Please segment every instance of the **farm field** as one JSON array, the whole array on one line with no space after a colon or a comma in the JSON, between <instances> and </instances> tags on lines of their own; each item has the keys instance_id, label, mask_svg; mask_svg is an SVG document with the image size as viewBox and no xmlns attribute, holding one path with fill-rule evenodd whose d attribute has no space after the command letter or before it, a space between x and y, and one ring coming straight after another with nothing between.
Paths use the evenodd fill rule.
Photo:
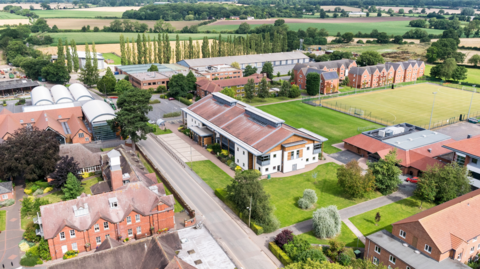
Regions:
<instances>
[{"instance_id":1,"label":"farm field","mask_svg":"<svg viewBox=\"0 0 480 269\"><path fill-rule=\"evenodd\" d=\"M329 154L341 151L331 145L333 144L339 143L347 138L359 134L357 130L358 127L362 127L373 126L379 128L382 126L335 111L326 108L310 106L299 101L294 101L290 102L256 107L282 119L288 124L297 128L305 128L329 139L324 145L324 151Z\"/></svg>"},{"instance_id":2,"label":"farm field","mask_svg":"<svg viewBox=\"0 0 480 269\"><path fill-rule=\"evenodd\" d=\"M56 24L59 29L81 29L83 26L90 25L91 29L92 29L96 26L103 30L103 26L110 26L110 23L114 21L113 19L72 19L52 18L48 18L47 22L51 27ZM180 30L185 26L189 27L193 25L197 25L203 21L169 21L169 23L178 30ZM153 28L157 21L146 20L142 20L138 23L146 23L149 28ZM138 20L130 20L132 23ZM1 23L1 16L0 21Z\"/></svg>"},{"instance_id":3,"label":"farm field","mask_svg":"<svg viewBox=\"0 0 480 269\"><path fill-rule=\"evenodd\" d=\"M376 29L380 32L385 32L390 35L402 35L413 28L408 26L408 21L385 21L383 22L366 22L362 23L358 22L351 22L356 24L353 29L351 23L344 23L340 22L334 23L333 22L313 23L308 22L302 23L287 23L289 30L297 31L299 29L305 30L309 27L319 28L317 29L325 28L332 36L339 32L342 34L346 32L353 32L354 34L358 32L369 33L374 29ZM199 27L199 30L204 31L208 30L225 31L233 31L238 29L238 25L226 25L211 24ZM422 29L431 34L442 34L443 30L429 29ZM255 24L250 26L252 29L260 25ZM329 21L336 21L333 19Z\"/></svg>"},{"instance_id":4,"label":"farm field","mask_svg":"<svg viewBox=\"0 0 480 269\"><path fill-rule=\"evenodd\" d=\"M115 17L121 18L123 13L124 12L110 12L106 13L105 11L90 11L89 9L85 9L85 11L79 11L75 9L64 9L66 10L59 9L61 10L34 10L34 12L42 18L94 18L98 16L102 16Z\"/></svg>"},{"instance_id":5,"label":"farm field","mask_svg":"<svg viewBox=\"0 0 480 269\"><path fill-rule=\"evenodd\" d=\"M366 118L375 118L379 120L387 121L391 124L407 122L419 126L428 127L434 95L432 93L437 91L435 102L435 108L433 112L432 126L441 121L446 121L453 117L459 117L460 114L467 114L470 102L472 96L471 92L459 90L428 83L418 83L418 84L386 90L372 92L329 99L322 101L322 104L327 104L333 108L342 108L342 110L349 112L351 107L363 110ZM480 113L480 97L476 95L473 100L471 114Z\"/></svg>"},{"instance_id":6,"label":"farm field","mask_svg":"<svg viewBox=\"0 0 480 269\"><path fill-rule=\"evenodd\" d=\"M480 87L480 69L471 68L467 68L467 79L465 80L460 81L462 82L466 82L476 84ZM431 68L435 65L426 65L425 70L425 75L429 76L430 74L430 72Z\"/></svg>"},{"instance_id":7,"label":"farm field","mask_svg":"<svg viewBox=\"0 0 480 269\"><path fill-rule=\"evenodd\" d=\"M340 7L340 8L345 10L346 11L361 11L361 9L356 7L346 6L323 6L322 4L322 8L326 11L332 10L333 11L335 7ZM383 10L393 9L396 13L400 10L398 9L404 9L405 13L408 13L409 10L414 8L413 7L391 6L377 6L377 9L380 8ZM442 8L445 12L449 12L451 14L458 14L462 11L459 9L451 9L447 7L443 8ZM434 12L439 13L437 12L441 9L437 8L428 8L426 9L427 13ZM414 10L414 12L418 12L422 11L420 7L417 11ZM477 10L476 13L480 13Z\"/></svg>"},{"instance_id":8,"label":"farm field","mask_svg":"<svg viewBox=\"0 0 480 269\"><path fill-rule=\"evenodd\" d=\"M0 20L4 20L17 19L25 19L26 17L10 13L4 12L0 12Z\"/></svg>"}]
</instances>

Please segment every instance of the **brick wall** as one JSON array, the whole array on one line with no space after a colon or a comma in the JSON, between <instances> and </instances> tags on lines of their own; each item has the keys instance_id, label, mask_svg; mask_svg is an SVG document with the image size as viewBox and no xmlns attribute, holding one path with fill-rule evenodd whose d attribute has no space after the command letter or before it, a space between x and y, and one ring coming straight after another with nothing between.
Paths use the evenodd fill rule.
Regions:
<instances>
[{"instance_id":1,"label":"brick wall","mask_svg":"<svg viewBox=\"0 0 480 269\"><path fill-rule=\"evenodd\" d=\"M84 130L80 130L79 132L72 137L72 143L82 143L80 144L90 143L92 140L92 135L83 131ZM81 137L82 136L84 137Z\"/></svg>"},{"instance_id":2,"label":"brick wall","mask_svg":"<svg viewBox=\"0 0 480 269\"><path fill-rule=\"evenodd\" d=\"M12 190L12 192L0 194L0 201L6 200L9 199L14 199L14 193Z\"/></svg>"},{"instance_id":3,"label":"brick wall","mask_svg":"<svg viewBox=\"0 0 480 269\"><path fill-rule=\"evenodd\" d=\"M373 262L374 258L378 259L378 264L382 264L386 266L390 266L393 268L407 268L408 264L401 260L392 253L390 253L384 249L379 246L380 248L379 253L376 252L375 249L376 244L368 239L366 239L365 250L365 258ZM393 256L395 259L395 263L391 262L390 260L390 256ZM415 267L409 266L413 269Z\"/></svg>"}]
</instances>

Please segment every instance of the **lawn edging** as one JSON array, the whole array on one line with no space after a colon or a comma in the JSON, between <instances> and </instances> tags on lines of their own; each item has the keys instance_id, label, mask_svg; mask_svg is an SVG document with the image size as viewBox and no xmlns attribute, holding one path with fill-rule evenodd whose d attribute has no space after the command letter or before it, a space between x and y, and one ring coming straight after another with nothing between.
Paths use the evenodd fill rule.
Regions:
<instances>
[{"instance_id":1,"label":"lawn edging","mask_svg":"<svg viewBox=\"0 0 480 269\"><path fill-rule=\"evenodd\" d=\"M286 266L294 262L292 260L278 245L276 245L274 241L270 241L272 242L269 242L269 249L275 257L277 257L284 266Z\"/></svg>"}]
</instances>

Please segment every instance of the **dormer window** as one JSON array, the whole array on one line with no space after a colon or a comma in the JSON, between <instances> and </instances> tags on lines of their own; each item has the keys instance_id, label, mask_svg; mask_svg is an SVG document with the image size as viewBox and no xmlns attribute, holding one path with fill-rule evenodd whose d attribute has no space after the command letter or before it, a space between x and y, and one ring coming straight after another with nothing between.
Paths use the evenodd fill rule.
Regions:
<instances>
[{"instance_id":1,"label":"dormer window","mask_svg":"<svg viewBox=\"0 0 480 269\"><path fill-rule=\"evenodd\" d=\"M117 208L118 206L118 201L116 197L113 197L108 199L109 200L110 208Z\"/></svg>"},{"instance_id":2,"label":"dormer window","mask_svg":"<svg viewBox=\"0 0 480 269\"><path fill-rule=\"evenodd\" d=\"M83 216L88 214L89 212L88 208L88 204L84 204L83 206L79 206L77 209L77 206L74 206L72 207L74 211L75 217Z\"/></svg>"}]
</instances>

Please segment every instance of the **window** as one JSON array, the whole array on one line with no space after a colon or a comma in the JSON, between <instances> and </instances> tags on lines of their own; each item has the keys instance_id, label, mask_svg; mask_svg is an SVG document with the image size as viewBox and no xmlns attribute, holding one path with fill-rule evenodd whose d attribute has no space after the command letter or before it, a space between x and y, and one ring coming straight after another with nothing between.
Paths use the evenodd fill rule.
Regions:
<instances>
[{"instance_id":1,"label":"window","mask_svg":"<svg viewBox=\"0 0 480 269\"><path fill-rule=\"evenodd\" d=\"M133 234L133 233L132 229L128 229L128 236L132 236Z\"/></svg>"},{"instance_id":2,"label":"window","mask_svg":"<svg viewBox=\"0 0 480 269\"><path fill-rule=\"evenodd\" d=\"M140 215L138 214L136 215L135 216L136 222L140 222Z\"/></svg>"},{"instance_id":3,"label":"window","mask_svg":"<svg viewBox=\"0 0 480 269\"><path fill-rule=\"evenodd\" d=\"M8 195L2 195L2 199L7 199L8 197Z\"/></svg>"},{"instance_id":4,"label":"window","mask_svg":"<svg viewBox=\"0 0 480 269\"><path fill-rule=\"evenodd\" d=\"M311 149L309 148L311 147L307 147L307 150Z\"/></svg>"},{"instance_id":5,"label":"window","mask_svg":"<svg viewBox=\"0 0 480 269\"><path fill-rule=\"evenodd\" d=\"M275 171L276 170L276 166L273 166L273 170Z\"/></svg>"},{"instance_id":6,"label":"window","mask_svg":"<svg viewBox=\"0 0 480 269\"><path fill-rule=\"evenodd\" d=\"M79 133L79 138L83 138L84 137L84 133Z\"/></svg>"},{"instance_id":7,"label":"window","mask_svg":"<svg viewBox=\"0 0 480 269\"><path fill-rule=\"evenodd\" d=\"M292 151L291 154L291 159L294 159L294 151Z\"/></svg>"},{"instance_id":8,"label":"window","mask_svg":"<svg viewBox=\"0 0 480 269\"><path fill-rule=\"evenodd\" d=\"M239 148L237 146L237 151L239 151ZM237 90L237 92L238 92L238 91Z\"/></svg>"},{"instance_id":9,"label":"window","mask_svg":"<svg viewBox=\"0 0 480 269\"><path fill-rule=\"evenodd\" d=\"M405 238L406 236L406 232L405 232L402 230L400 230L400 234L399 232L400 237Z\"/></svg>"},{"instance_id":10,"label":"window","mask_svg":"<svg viewBox=\"0 0 480 269\"><path fill-rule=\"evenodd\" d=\"M427 244L425 244L425 246L424 250L429 253L431 253L432 249L432 247Z\"/></svg>"},{"instance_id":11,"label":"window","mask_svg":"<svg viewBox=\"0 0 480 269\"><path fill-rule=\"evenodd\" d=\"M476 237L472 239L472 242L476 242L477 241L477 237Z\"/></svg>"},{"instance_id":12,"label":"window","mask_svg":"<svg viewBox=\"0 0 480 269\"><path fill-rule=\"evenodd\" d=\"M306 162L309 162L309 158L308 159L307 157Z\"/></svg>"},{"instance_id":13,"label":"window","mask_svg":"<svg viewBox=\"0 0 480 269\"><path fill-rule=\"evenodd\" d=\"M312 160L315 160L316 158L317 157L313 157Z\"/></svg>"},{"instance_id":14,"label":"window","mask_svg":"<svg viewBox=\"0 0 480 269\"><path fill-rule=\"evenodd\" d=\"M76 234L75 235L75 230L70 230L70 236L71 238L75 238Z\"/></svg>"},{"instance_id":15,"label":"window","mask_svg":"<svg viewBox=\"0 0 480 269\"><path fill-rule=\"evenodd\" d=\"M72 250L78 250L77 243L73 243L72 246Z\"/></svg>"},{"instance_id":16,"label":"window","mask_svg":"<svg viewBox=\"0 0 480 269\"><path fill-rule=\"evenodd\" d=\"M245 167L245 164L243 162L242 166Z\"/></svg>"},{"instance_id":17,"label":"window","mask_svg":"<svg viewBox=\"0 0 480 269\"><path fill-rule=\"evenodd\" d=\"M62 232L60 234L60 240L65 240L66 239L65 234L66 233Z\"/></svg>"},{"instance_id":18,"label":"window","mask_svg":"<svg viewBox=\"0 0 480 269\"><path fill-rule=\"evenodd\" d=\"M276 154L273 154L273 158L276 158Z\"/></svg>"},{"instance_id":19,"label":"window","mask_svg":"<svg viewBox=\"0 0 480 269\"><path fill-rule=\"evenodd\" d=\"M99 224L95 224L94 226L94 230L95 232L99 232L100 231Z\"/></svg>"},{"instance_id":20,"label":"window","mask_svg":"<svg viewBox=\"0 0 480 269\"><path fill-rule=\"evenodd\" d=\"M104 222L104 230L108 230L109 229L109 225L108 222Z\"/></svg>"},{"instance_id":21,"label":"window","mask_svg":"<svg viewBox=\"0 0 480 269\"><path fill-rule=\"evenodd\" d=\"M375 246L375 252L379 254L381 253L381 248L379 246Z\"/></svg>"},{"instance_id":22,"label":"window","mask_svg":"<svg viewBox=\"0 0 480 269\"><path fill-rule=\"evenodd\" d=\"M268 168L265 168L265 172L268 172Z\"/></svg>"},{"instance_id":23,"label":"window","mask_svg":"<svg viewBox=\"0 0 480 269\"><path fill-rule=\"evenodd\" d=\"M296 158L299 158L299 152L301 151L297 150L296 153Z\"/></svg>"},{"instance_id":24,"label":"window","mask_svg":"<svg viewBox=\"0 0 480 269\"><path fill-rule=\"evenodd\" d=\"M473 253L475 251L475 247L473 247L475 246L471 247L470 253Z\"/></svg>"},{"instance_id":25,"label":"window","mask_svg":"<svg viewBox=\"0 0 480 269\"><path fill-rule=\"evenodd\" d=\"M136 228L137 232L137 234L141 234L141 227L140 226Z\"/></svg>"},{"instance_id":26,"label":"window","mask_svg":"<svg viewBox=\"0 0 480 269\"><path fill-rule=\"evenodd\" d=\"M472 163L477 164L478 163L478 159L474 158L472 158Z\"/></svg>"},{"instance_id":27,"label":"window","mask_svg":"<svg viewBox=\"0 0 480 269\"><path fill-rule=\"evenodd\" d=\"M243 155L245 155L245 151L243 151Z\"/></svg>"},{"instance_id":28,"label":"window","mask_svg":"<svg viewBox=\"0 0 480 269\"><path fill-rule=\"evenodd\" d=\"M406 266L406 269L412 269L408 266Z\"/></svg>"},{"instance_id":29,"label":"window","mask_svg":"<svg viewBox=\"0 0 480 269\"><path fill-rule=\"evenodd\" d=\"M239 163L239 159L237 159L237 163Z\"/></svg>"},{"instance_id":30,"label":"window","mask_svg":"<svg viewBox=\"0 0 480 269\"><path fill-rule=\"evenodd\" d=\"M396 260L396 258L394 256L390 255L389 257L389 261L394 264L395 264Z\"/></svg>"},{"instance_id":31,"label":"window","mask_svg":"<svg viewBox=\"0 0 480 269\"><path fill-rule=\"evenodd\" d=\"M106 234L105 236L105 240L106 239L110 237L110 234Z\"/></svg>"},{"instance_id":32,"label":"window","mask_svg":"<svg viewBox=\"0 0 480 269\"><path fill-rule=\"evenodd\" d=\"M130 216L127 216L126 222L127 220L127 225L132 223L131 218Z\"/></svg>"},{"instance_id":33,"label":"window","mask_svg":"<svg viewBox=\"0 0 480 269\"><path fill-rule=\"evenodd\" d=\"M373 264L378 265L379 263L379 259L377 257L373 257Z\"/></svg>"},{"instance_id":34,"label":"window","mask_svg":"<svg viewBox=\"0 0 480 269\"><path fill-rule=\"evenodd\" d=\"M99 245L101 244L101 238L102 237L98 236L96 238L96 244Z\"/></svg>"},{"instance_id":35,"label":"window","mask_svg":"<svg viewBox=\"0 0 480 269\"><path fill-rule=\"evenodd\" d=\"M88 137L84 139L86 140L84 141L87 141L88 143L89 139Z\"/></svg>"},{"instance_id":36,"label":"window","mask_svg":"<svg viewBox=\"0 0 480 269\"><path fill-rule=\"evenodd\" d=\"M462 253L459 253L457 257L457 260L461 260L462 256Z\"/></svg>"}]
</instances>

